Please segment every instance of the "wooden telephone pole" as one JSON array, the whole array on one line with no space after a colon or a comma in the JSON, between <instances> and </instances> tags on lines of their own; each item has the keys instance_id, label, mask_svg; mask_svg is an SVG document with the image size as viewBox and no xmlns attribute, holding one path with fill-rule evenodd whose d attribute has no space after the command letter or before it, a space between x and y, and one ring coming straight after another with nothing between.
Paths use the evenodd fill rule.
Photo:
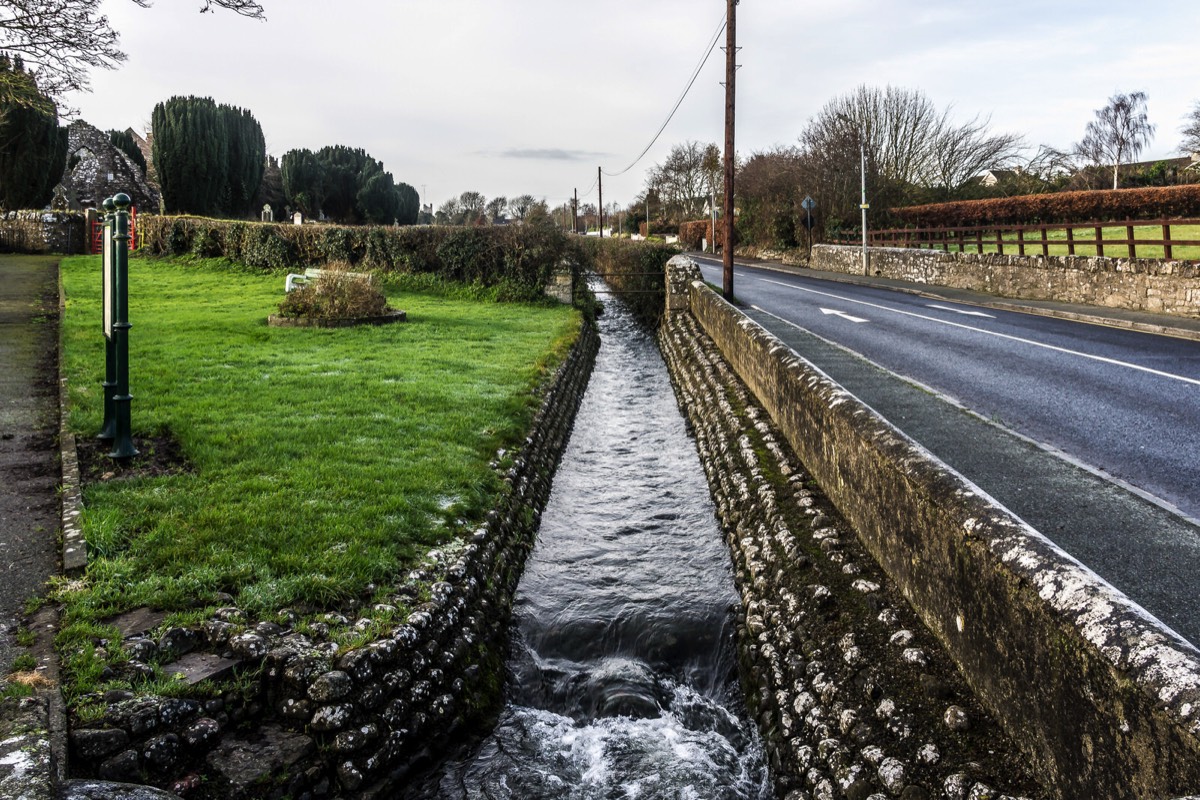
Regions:
<instances>
[{"instance_id":1,"label":"wooden telephone pole","mask_svg":"<svg viewBox=\"0 0 1200 800\"><path fill-rule=\"evenodd\" d=\"M724 172L723 235L723 295L728 302L734 300L734 266L733 262L734 240L734 192L735 160L734 139L736 56L736 8L739 0L727 0L726 83Z\"/></svg>"},{"instance_id":2,"label":"wooden telephone pole","mask_svg":"<svg viewBox=\"0 0 1200 800\"><path fill-rule=\"evenodd\" d=\"M603 239L604 233L604 205L603 207L602 167L598 167L598 177L597 181L598 189L599 219L599 236Z\"/></svg>"}]
</instances>

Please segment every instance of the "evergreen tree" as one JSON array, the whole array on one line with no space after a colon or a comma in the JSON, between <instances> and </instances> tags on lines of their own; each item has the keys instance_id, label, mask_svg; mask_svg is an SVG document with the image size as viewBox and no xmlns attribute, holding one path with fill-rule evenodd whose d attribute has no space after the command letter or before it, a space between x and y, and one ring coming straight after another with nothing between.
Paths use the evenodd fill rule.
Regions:
<instances>
[{"instance_id":1,"label":"evergreen tree","mask_svg":"<svg viewBox=\"0 0 1200 800\"><path fill-rule=\"evenodd\" d=\"M225 119L225 124L229 141L228 184L225 212L231 216L243 217L252 211L256 195L262 180L266 162L265 138L259 123L248 110L223 105L219 108Z\"/></svg>"},{"instance_id":2,"label":"evergreen tree","mask_svg":"<svg viewBox=\"0 0 1200 800\"><path fill-rule=\"evenodd\" d=\"M284 194L287 203L307 216L318 216L321 212L324 201L324 187L325 183L323 162L312 151L305 149L295 149L284 154L281 160L281 174Z\"/></svg>"},{"instance_id":3,"label":"evergreen tree","mask_svg":"<svg viewBox=\"0 0 1200 800\"><path fill-rule=\"evenodd\" d=\"M420 200L418 192L411 185L402 182L396 186L399 202L397 217L397 222L402 225L409 225L417 223L420 210Z\"/></svg>"},{"instance_id":4,"label":"evergreen tree","mask_svg":"<svg viewBox=\"0 0 1200 800\"><path fill-rule=\"evenodd\" d=\"M56 104L39 90L33 76L26 72L20 58L13 62L0 53L0 209L43 208L51 199L54 187L61 179L64 171L68 145L66 128L59 128Z\"/></svg>"},{"instance_id":5,"label":"evergreen tree","mask_svg":"<svg viewBox=\"0 0 1200 800\"><path fill-rule=\"evenodd\" d=\"M208 216L244 217L249 213L261 181L265 162L265 142L260 125L249 111L226 105L218 105L210 98L175 97L155 107L152 117L154 136L152 154L167 209L170 213L189 213Z\"/></svg>"},{"instance_id":6,"label":"evergreen tree","mask_svg":"<svg viewBox=\"0 0 1200 800\"><path fill-rule=\"evenodd\" d=\"M177 96L155 106L152 115L153 136L152 156L162 190L165 207L169 213L188 213L209 216L219 216L223 196L226 192L229 155L229 144L224 125L224 118L211 98L183 97Z\"/></svg>"},{"instance_id":7,"label":"evergreen tree","mask_svg":"<svg viewBox=\"0 0 1200 800\"><path fill-rule=\"evenodd\" d=\"M382 165L376 162L361 149L355 149L340 145L323 147L317 154L324 167L325 185L325 201L322 209L326 216L339 222L350 223L362 222L363 218L357 202L358 192L375 172L382 171Z\"/></svg>"},{"instance_id":8,"label":"evergreen tree","mask_svg":"<svg viewBox=\"0 0 1200 800\"><path fill-rule=\"evenodd\" d=\"M419 197L414 189L406 184L397 185L392 175L384 169L384 165L361 149L337 145L325 147L315 153L307 150L293 150L285 154L282 160L284 190L288 203L310 215L323 214L328 218L346 224L414 224L419 210Z\"/></svg>"},{"instance_id":9,"label":"evergreen tree","mask_svg":"<svg viewBox=\"0 0 1200 800\"><path fill-rule=\"evenodd\" d=\"M128 130L122 131L110 130L108 133L110 141L113 145L130 157L132 161L138 165L144 175L147 169L147 163L143 154L136 142L132 133Z\"/></svg>"}]
</instances>

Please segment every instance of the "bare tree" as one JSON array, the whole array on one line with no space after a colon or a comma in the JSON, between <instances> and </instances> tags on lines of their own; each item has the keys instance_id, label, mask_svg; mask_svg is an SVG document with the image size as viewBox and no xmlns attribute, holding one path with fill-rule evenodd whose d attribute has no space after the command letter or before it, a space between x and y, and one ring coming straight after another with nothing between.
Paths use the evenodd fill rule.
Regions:
<instances>
[{"instance_id":1,"label":"bare tree","mask_svg":"<svg viewBox=\"0 0 1200 800\"><path fill-rule=\"evenodd\" d=\"M703 207L708 198L711 176L706 167L706 153L716 145L707 145L693 140L674 146L665 161L651 170L648 180L648 186L657 192L670 211L687 218L695 217Z\"/></svg>"},{"instance_id":2,"label":"bare tree","mask_svg":"<svg viewBox=\"0 0 1200 800\"><path fill-rule=\"evenodd\" d=\"M36 73L37 81L42 93L57 99L66 92L89 89L88 72L94 68L114 69L127 58L119 46L119 34L111 26L107 17L99 13L100 4L92 0L7 0L0 4L0 51L22 59L27 68ZM265 19L263 7L252 0L202 0L201 12L211 11L214 6L230 10L240 15L256 19ZM130 0L140 6L149 8L151 0Z\"/></svg>"},{"instance_id":3,"label":"bare tree","mask_svg":"<svg viewBox=\"0 0 1200 800\"><path fill-rule=\"evenodd\" d=\"M861 86L852 93L830 100L802 131L800 142L810 193L824 201L824 218L834 224L851 222L857 214L860 174L860 147L865 151L867 192L872 208L885 209L914 203L963 198L979 174L990 169L1006 168L1015 162L1024 144L1021 136L1005 133L991 134L988 118L975 117L964 123L954 122L949 107L940 111L922 91L891 87L882 88Z\"/></svg>"},{"instance_id":4,"label":"bare tree","mask_svg":"<svg viewBox=\"0 0 1200 800\"><path fill-rule=\"evenodd\" d=\"M1184 139L1179 148L1182 153L1189 155L1200 154L1200 103L1197 103L1186 118L1186 123L1182 131Z\"/></svg>"},{"instance_id":5,"label":"bare tree","mask_svg":"<svg viewBox=\"0 0 1200 800\"><path fill-rule=\"evenodd\" d=\"M1119 171L1122 163L1134 161L1138 155L1152 140L1156 127L1147 120L1147 95L1143 92L1134 92L1129 94L1117 94L1109 98L1109 104L1095 112L1096 119L1088 123L1083 140L1075 145L1075 153L1089 163L1098 166L1111 166L1113 171L1113 189L1119 188Z\"/></svg>"},{"instance_id":6,"label":"bare tree","mask_svg":"<svg viewBox=\"0 0 1200 800\"><path fill-rule=\"evenodd\" d=\"M508 209L516 220L524 220L536 202L536 200L532 195L524 194L513 198L509 203Z\"/></svg>"},{"instance_id":7,"label":"bare tree","mask_svg":"<svg viewBox=\"0 0 1200 800\"><path fill-rule=\"evenodd\" d=\"M486 199L484 195L476 191L467 190L463 192L458 199L463 218L462 224L472 225L477 223L484 214L486 207Z\"/></svg>"},{"instance_id":8,"label":"bare tree","mask_svg":"<svg viewBox=\"0 0 1200 800\"><path fill-rule=\"evenodd\" d=\"M502 217L508 206L508 199L503 196L498 196L489 201L486 206L487 214L490 221L494 222Z\"/></svg>"},{"instance_id":9,"label":"bare tree","mask_svg":"<svg viewBox=\"0 0 1200 800\"><path fill-rule=\"evenodd\" d=\"M1024 144L1023 138L1019 135L1003 133L988 135L988 120L977 117L959 126L945 125L934 139L926 173L926 185L949 199L970 181L986 171L1014 165Z\"/></svg>"},{"instance_id":10,"label":"bare tree","mask_svg":"<svg viewBox=\"0 0 1200 800\"><path fill-rule=\"evenodd\" d=\"M440 225L452 225L461 224L462 218L462 208L458 198L451 198L443 203L438 209L435 215L435 221Z\"/></svg>"}]
</instances>

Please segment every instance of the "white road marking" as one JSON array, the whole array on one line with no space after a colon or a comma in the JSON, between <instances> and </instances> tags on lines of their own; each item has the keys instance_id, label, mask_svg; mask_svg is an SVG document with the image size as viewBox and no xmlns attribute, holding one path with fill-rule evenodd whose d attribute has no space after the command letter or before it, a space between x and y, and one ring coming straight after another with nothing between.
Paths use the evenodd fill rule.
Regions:
<instances>
[{"instance_id":1,"label":"white road marking","mask_svg":"<svg viewBox=\"0 0 1200 800\"><path fill-rule=\"evenodd\" d=\"M996 318L992 315L976 311L970 311L962 309L934 304L927 304L928 308L954 312L962 315L982 317L992 319Z\"/></svg>"},{"instance_id":2,"label":"white road marking","mask_svg":"<svg viewBox=\"0 0 1200 800\"><path fill-rule=\"evenodd\" d=\"M1200 387L1200 380L1162 371L1132 363L1069 349L955 322L949 321L869 302L767 279L760 279L765 282L774 284L795 290L866 306L889 312L988 335L1053 351L1130 369L1194 385Z\"/></svg>"},{"instance_id":3,"label":"white road marking","mask_svg":"<svg viewBox=\"0 0 1200 800\"><path fill-rule=\"evenodd\" d=\"M854 323L862 323L869 321L866 319L852 316L843 311L831 309L828 309L823 307L819 310L826 315L835 315Z\"/></svg>"}]
</instances>

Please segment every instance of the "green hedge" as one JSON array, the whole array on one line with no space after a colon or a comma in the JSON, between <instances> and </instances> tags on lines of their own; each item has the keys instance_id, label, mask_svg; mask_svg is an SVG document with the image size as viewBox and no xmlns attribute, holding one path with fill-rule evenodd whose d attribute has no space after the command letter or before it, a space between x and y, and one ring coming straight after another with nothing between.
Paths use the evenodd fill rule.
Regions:
<instances>
[{"instance_id":1,"label":"green hedge","mask_svg":"<svg viewBox=\"0 0 1200 800\"><path fill-rule=\"evenodd\" d=\"M681 251L677 246L651 242L644 242L594 237L582 237L577 240L583 262L590 265L646 325L656 326L660 320L665 302L665 269L667 261Z\"/></svg>"},{"instance_id":2,"label":"green hedge","mask_svg":"<svg viewBox=\"0 0 1200 800\"><path fill-rule=\"evenodd\" d=\"M890 213L903 224L919 227L965 227L979 225L993 225L1053 223L1099 222L1169 218L1194 218L1200 216L1200 184L1130 189L1067 192L944 203L893 209Z\"/></svg>"},{"instance_id":3,"label":"green hedge","mask_svg":"<svg viewBox=\"0 0 1200 800\"><path fill-rule=\"evenodd\" d=\"M432 274L448 280L502 288L505 299L533 299L541 296L551 275L569 253L567 236L553 228L534 226L502 226L482 228L301 225L240 222L200 218L141 215L138 220L140 247L147 253L178 256L222 257L260 269L301 269L341 260L362 269L383 273Z\"/></svg>"}]
</instances>

